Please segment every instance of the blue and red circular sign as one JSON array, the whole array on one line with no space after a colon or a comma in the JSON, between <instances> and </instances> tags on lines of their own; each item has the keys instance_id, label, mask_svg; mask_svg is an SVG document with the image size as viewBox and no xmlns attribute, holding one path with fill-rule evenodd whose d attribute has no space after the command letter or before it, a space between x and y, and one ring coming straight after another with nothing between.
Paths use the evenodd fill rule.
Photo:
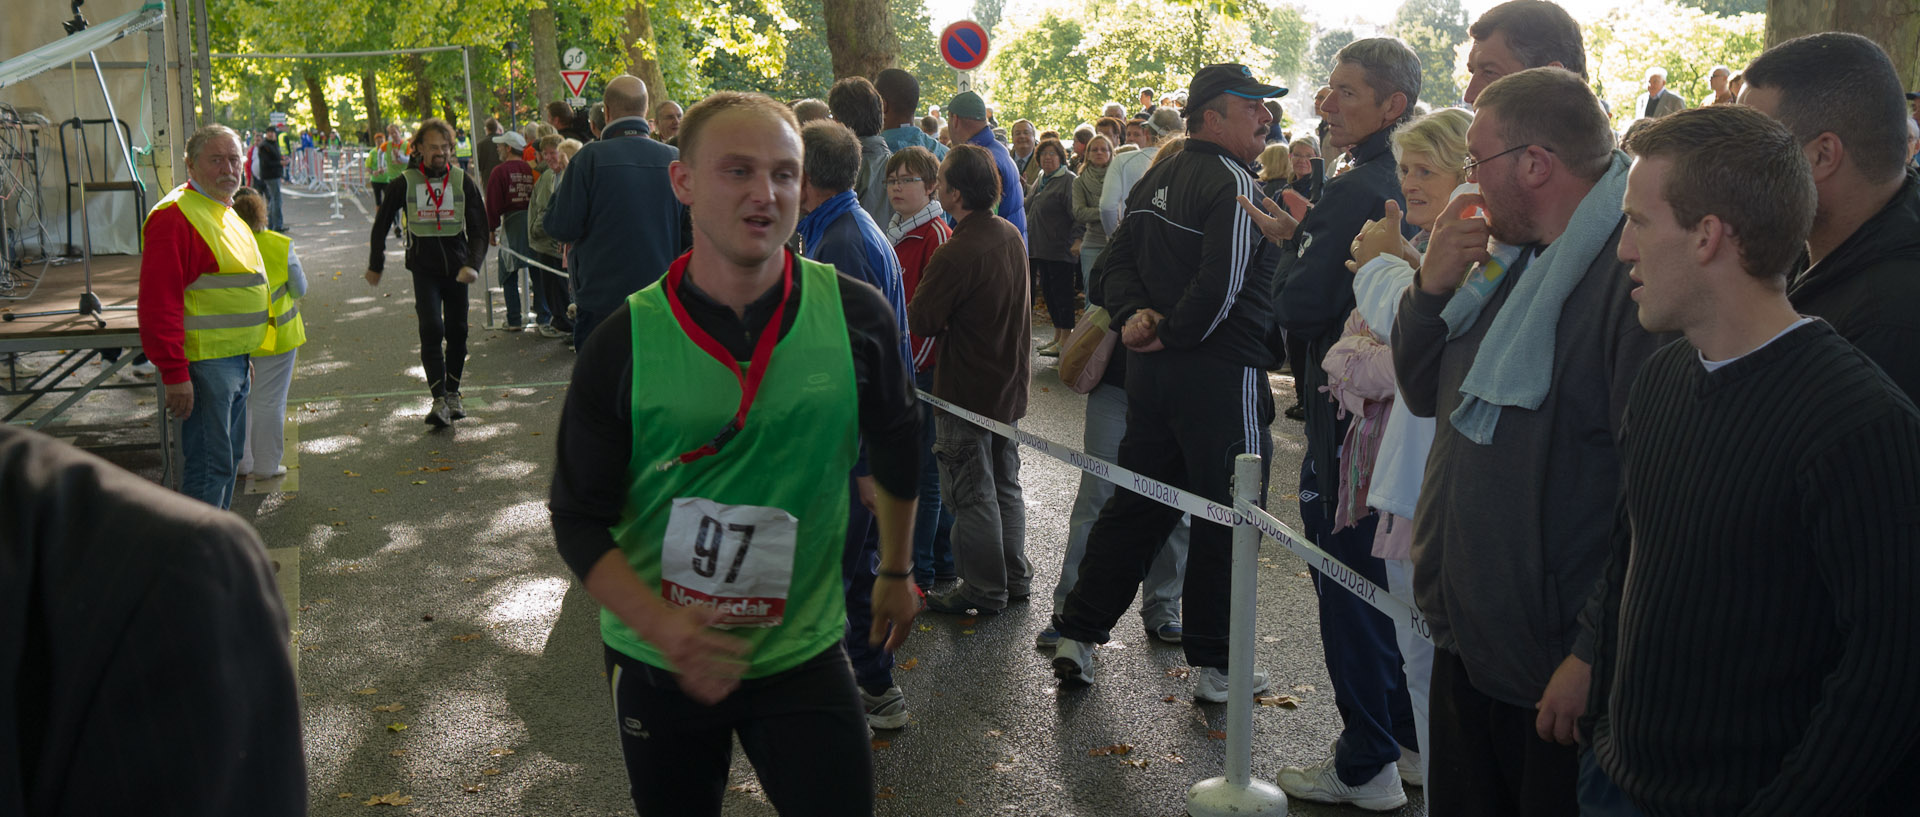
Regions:
<instances>
[{"instance_id":1,"label":"blue and red circular sign","mask_svg":"<svg viewBox=\"0 0 1920 817\"><path fill-rule=\"evenodd\" d=\"M961 20L951 24L942 33L939 40L941 53L946 62L957 70L968 71L978 67L984 62L989 50L989 41L987 33L981 25L970 20Z\"/></svg>"}]
</instances>

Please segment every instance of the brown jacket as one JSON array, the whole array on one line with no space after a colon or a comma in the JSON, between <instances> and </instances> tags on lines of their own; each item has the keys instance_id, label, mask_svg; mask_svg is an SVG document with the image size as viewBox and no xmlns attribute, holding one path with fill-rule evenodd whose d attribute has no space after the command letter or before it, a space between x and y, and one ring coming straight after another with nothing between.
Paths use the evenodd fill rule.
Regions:
<instances>
[{"instance_id":1,"label":"brown jacket","mask_svg":"<svg viewBox=\"0 0 1920 817\"><path fill-rule=\"evenodd\" d=\"M1024 417L1027 408L1031 330L1029 303L1029 273L1025 244L1017 227L988 211L972 212L954 228L952 235L929 259L907 313L914 333L940 339L933 389L936 396L1001 421L1012 422Z\"/></svg>"}]
</instances>

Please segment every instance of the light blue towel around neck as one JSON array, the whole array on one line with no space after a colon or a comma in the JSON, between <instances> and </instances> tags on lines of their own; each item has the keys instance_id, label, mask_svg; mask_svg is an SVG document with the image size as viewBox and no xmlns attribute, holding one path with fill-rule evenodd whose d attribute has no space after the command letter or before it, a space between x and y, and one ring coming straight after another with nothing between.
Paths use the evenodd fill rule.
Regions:
<instances>
[{"instance_id":1,"label":"light blue towel around neck","mask_svg":"<svg viewBox=\"0 0 1920 817\"><path fill-rule=\"evenodd\" d=\"M1492 323L1461 386L1462 401L1448 421L1467 438L1480 445L1491 444L1503 406L1537 410L1551 388L1557 327L1567 298L1584 277L1596 256L1607 249L1607 243L1619 221L1630 158L1615 150L1609 170L1580 202L1565 231L1538 257L1532 260ZM1457 337L1476 323L1488 297L1460 297L1472 290L1476 278L1487 279L1483 264L1471 272L1466 286L1443 308L1442 317L1449 329L1449 339Z\"/></svg>"}]
</instances>

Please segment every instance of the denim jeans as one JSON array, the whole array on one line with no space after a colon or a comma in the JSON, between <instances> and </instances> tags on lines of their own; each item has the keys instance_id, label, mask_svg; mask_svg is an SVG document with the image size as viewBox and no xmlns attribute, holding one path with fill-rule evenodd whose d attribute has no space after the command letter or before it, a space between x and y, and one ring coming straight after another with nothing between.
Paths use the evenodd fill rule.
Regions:
<instances>
[{"instance_id":1,"label":"denim jeans","mask_svg":"<svg viewBox=\"0 0 1920 817\"><path fill-rule=\"evenodd\" d=\"M286 231L283 212L282 179L261 179L261 188L269 207L268 229L276 231Z\"/></svg>"},{"instance_id":2,"label":"denim jeans","mask_svg":"<svg viewBox=\"0 0 1920 817\"><path fill-rule=\"evenodd\" d=\"M525 321L519 281L522 268L528 271L536 324L548 324L550 318L544 294L541 290L540 279L522 258L500 253L499 257L502 271L500 277L508 326L521 326ZM503 213L502 224L506 245L509 249L525 258L533 257L527 234L527 211L522 210Z\"/></svg>"},{"instance_id":3,"label":"denim jeans","mask_svg":"<svg viewBox=\"0 0 1920 817\"><path fill-rule=\"evenodd\" d=\"M998 610L1030 591L1031 567L1025 553L1025 508L1019 478L1020 461L1016 443L957 418L943 413L937 417L935 452L941 473L943 499L952 504L955 520L952 532L953 551L965 598L978 608Z\"/></svg>"},{"instance_id":4,"label":"denim jeans","mask_svg":"<svg viewBox=\"0 0 1920 817\"><path fill-rule=\"evenodd\" d=\"M1082 292L1091 293L1090 279L1092 270L1099 256L1103 252L1107 245L1105 241L1097 243L1083 241L1079 258L1081 277Z\"/></svg>"},{"instance_id":5,"label":"denim jeans","mask_svg":"<svg viewBox=\"0 0 1920 817\"><path fill-rule=\"evenodd\" d=\"M937 579L956 575L950 537L954 519L951 508L943 506L940 491L939 462L933 452L938 411L922 402L923 430L922 453L922 469L914 532L914 579L923 587L931 587ZM931 392L933 369L914 375L917 389Z\"/></svg>"},{"instance_id":6,"label":"denim jeans","mask_svg":"<svg viewBox=\"0 0 1920 817\"><path fill-rule=\"evenodd\" d=\"M189 362L189 375L194 402L190 415L180 421L179 435L182 458L181 492L224 510L231 506L239 461L244 453L244 438L249 388L249 355L243 355Z\"/></svg>"},{"instance_id":7,"label":"denim jeans","mask_svg":"<svg viewBox=\"0 0 1920 817\"><path fill-rule=\"evenodd\" d=\"M1143 584L1142 617L1149 631L1181 620L1180 605L1191 531L1191 521L1184 516L1153 560ZM1083 473L1070 517L1068 542L1059 582L1054 592L1055 610L1060 608L1078 580L1079 568L1093 524L1117 488L1114 484L1091 474ZM1088 455L1110 462L1117 461L1120 442L1126 431L1127 399L1125 389L1102 383L1088 395L1083 444Z\"/></svg>"},{"instance_id":8,"label":"denim jeans","mask_svg":"<svg viewBox=\"0 0 1920 817\"><path fill-rule=\"evenodd\" d=\"M1597 759L1591 747L1582 747L1580 754L1577 790L1578 803L1582 817L1643 817L1643 813L1616 785L1605 771L1598 766Z\"/></svg>"}]
</instances>

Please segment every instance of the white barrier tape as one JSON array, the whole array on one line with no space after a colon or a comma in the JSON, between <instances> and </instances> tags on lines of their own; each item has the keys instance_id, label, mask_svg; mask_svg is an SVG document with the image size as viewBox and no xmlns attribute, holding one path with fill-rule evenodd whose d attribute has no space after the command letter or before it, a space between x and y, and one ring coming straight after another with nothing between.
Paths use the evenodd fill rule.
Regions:
<instances>
[{"instance_id":1,"label":"white barrier tape","mask_svg":"<svg viewBox=\"0 0 1920 817\"><path fill-rule=\"evenodd\" d=\"M565 271L555 269L529 257L521 254L508 247L502 245L497 248L502 255L511 256L521 260L530 266L535 267L564 278L571 278Z\"/></svg>"},{"instance_id":2,"label":"white barrier tape","mask_svg":"<svg viewBox=\"0 0 1920 817\"><path fill-rule=\"evenodd\" d=\"M1224 505L1118 466L1067 446L1061 445L943 400L924 391L918 391L920 399L968 422L1037 450L1103 480L1199 518L1230 527L1248 522L1301 558L1309 566L1397 622L1409 623L1415 633L1425 640L1431 640L1429 625L1416 609L1303 538L1258 506L1247 504L1240 508Z\"/></svg>"}]
</instances>

